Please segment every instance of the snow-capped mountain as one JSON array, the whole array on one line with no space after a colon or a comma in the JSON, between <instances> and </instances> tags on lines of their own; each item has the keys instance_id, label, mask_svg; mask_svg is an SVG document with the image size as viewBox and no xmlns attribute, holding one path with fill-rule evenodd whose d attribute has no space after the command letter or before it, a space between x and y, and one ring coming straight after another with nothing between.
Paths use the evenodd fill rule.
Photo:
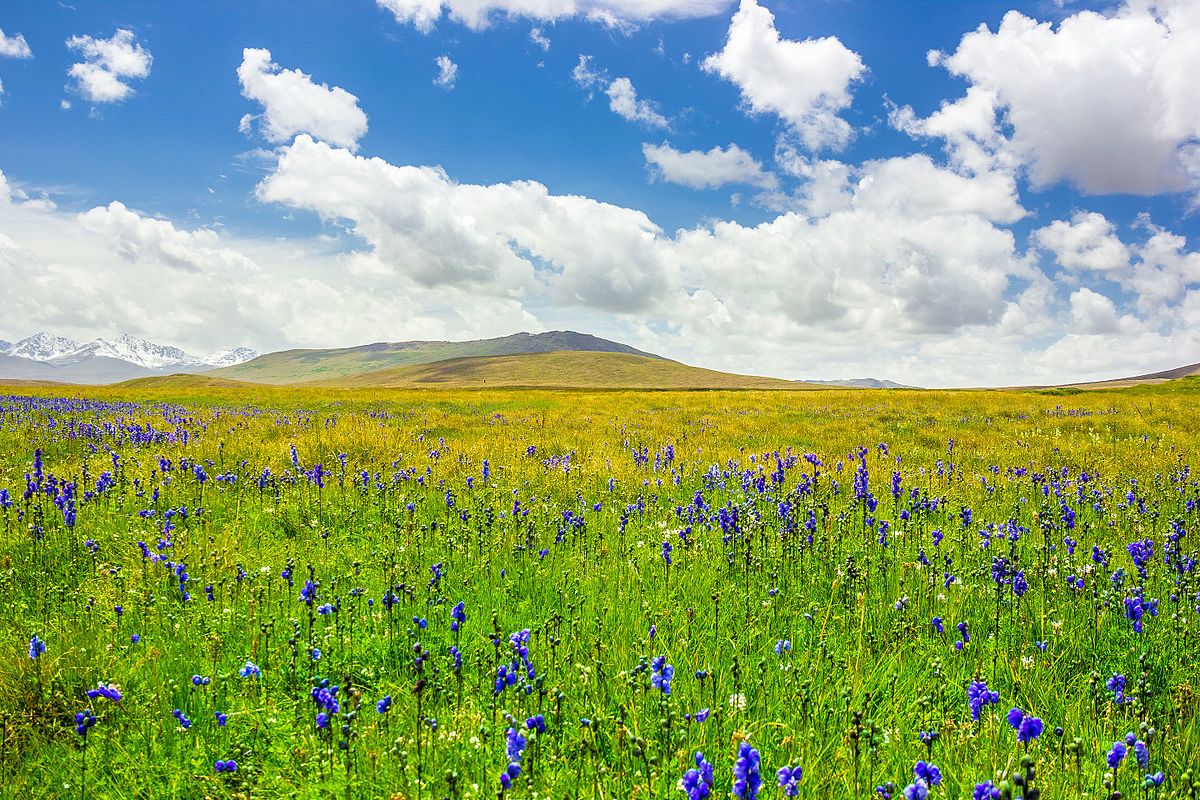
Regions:
<instances>
[{"instance_id":1,"label":"snow-capped mountain","mask_svg":"<svg viewBox=\"0 0 1200 800\"><path fill-rule=\"evenodd\" d=\"M257 358L260 354L248 347L237 347L224 350L211 354L204 359L206 365L214 367L223 367L234 366Z\"/></svg>"},{"instance_id":2,"label":"snow-capped mountain","mask_svg":"<svg viewBox=\"0 0 1200 800\"><path fill-rule=\"evenodd\" d=\"M224 349L204 357L194 356L176 347L161 345L125 333L114 340L98 339L85 343L72 339L42 332L12 344L0 341L0 378L14 378L86 383L102 383L150 375L177 372L193 373L239 364L257 357L258 353L246 347Z\"/></svg>"},{"instance_id":3,"label":"snow-capped mountain","mask_svg":"<svg viewBox=\"0 0 1200 800\"><path fill-rule=\"evenodd\" d=\"M191 355L175 347L160 345L124 333L114 341L96 339L84 345L75 353L71 354L71 358L76 359L83 357L104 357L117 359L149 369L158 369L166 367L186 367L203 366L207 364L206 360Z\"/></svg>"},{"instance_id":4,"label":"snow-capped mountain","mask_svg":"<svg viewBox=\"0 0 1200 800\"><path fill-rule=\"evenodd\" d=\"M76 352L82 347L83 343L71 338L52 335L45 332L41 332L21 340L12 345L6 355L30 359L37 361L50 361L70 355Z\"/></svg>"}]
</instances>

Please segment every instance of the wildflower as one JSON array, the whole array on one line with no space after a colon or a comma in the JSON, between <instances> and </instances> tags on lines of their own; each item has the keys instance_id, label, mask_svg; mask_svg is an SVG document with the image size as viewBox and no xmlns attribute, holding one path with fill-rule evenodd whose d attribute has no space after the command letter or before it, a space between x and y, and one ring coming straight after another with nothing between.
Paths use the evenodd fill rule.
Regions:
<instances>
[{"instance_id":1,"label":"wildflower","mask_svg":"<svg viewBox=\"0 0 1200 800\"><path fill-rule=\"evenodd\" d=\"M776 774L777 782L779 787L783 789L783 794L787 797L793 797L797 796L799 792L799 788L798 784L802 777L803 771L801 766L789 766L780 767Z\"/></svg>"},{"instance_id":2,"label":"wildflower","mask_svg":"<svg viewBox=\"0 0 1200 800\"><path fill-rule=\"evenodd\" d=\"M941 784L942 776L939 769L934 764L923 761L918 761L914 767L914 776L919 780L923 781L930 786L937 786Z\"/></svg>"},{"instance_id":3,"label":"wildflower","mask_svg":"<svg viewBox=\"0 0 1200 800\"><path fill-rule=\"evenodd\" d=\"M703 800L711 795L714 784L713 766L705 758L701 752L696 752L694 758L695 767L688 769L680 780L679 785L687 795L689 800Z\"/></svg>"},{"instance_id":4,"label":"wildflower","mask_svg":"<svg viewBox=\"0 0 1200 800\"><path fill-rule=\"evenodd\" d=\"M261 669L250 661L247 661L239 671L239 676L243 678L259 678L261 675Z\"/></svg>"},{"instance_id":5,"label":"wildflower","mask_svg":"<svg viewBox=\"0 0 1200 800\"><path fill-rule=\"evenodd\" d=\"M788 640L778 640L775 646L775 652L777 656L781 656L785 652L791 652L792 648L792 643Z\"/></svg>"},{"instance_id":6,"label":"wildflower","mask_svg":"<svg viewBox=\"0 0 1200 800\"><path fill-rule=\"evenodd\" d=\"M393 702L391 695L386 695L376 703L376 709L379 714L384 714L389 710Z\"/></svg>"},{"instance_id":7,"label":"wildflower","mask_svg":"<svg viewBox=\"0 0 1200 800\"><path fill-rule=\"evenodd\" d=\"M1027 743L1041 735L1044 729L1043 720L1025 714L1021 709L1014 707L1008 712L1007 720L1011 727L1017 731L1018 741L1022 743Z\"/></svg>"},{"instance_id":8,"label":"wildflower","mask_svg":"<svg viewBox=\"0 0 1200 800\"><path fill-rule=\"evenodd\" d=\"M88 730L96 724L97 719L90 708L75 714L76 730L77 734L82 737L86 737Z\"/></svg>"},{"instance_id":9,"label":"wildflower","mask_svg":"<svg viewBox=\"0 0 1200 800\"><path fill-rule=\"evenodd\" d=\"M990 780L975 785L972 797L972 800L1001 800L1002 795L1000 789Z\"/></svg>"},{"instance_id":10,"label":"wildflower","mask_svg":"<svg viewBox=\"0 0 1200 800\"><path fill-rule=\"evenodd\" d=\"M37 660L40 656L46 652L46 643L35 634L29 640L28 651L28 656L30 660Z\"/></svg>"},{"instance_id":11,"label":"wildflower","mask_svg":"<svg viewBox=\"0 0 1200 800\"><path fill-rule=\"evenodd\" d=\"M665 656L658 656L652 662L652 675L650 681L651 687L660 690L664 696L669 696L671 692L671 683L674 673L674 669L672 665L665 663Z\"/></svg>"},{"instance_id":12,"label":"wildflower","mask_svg":"<svg viewBox=\"0 0 1200 800\"><path fill-rule=\"evenodd\" d=\"M1126 756L1128 752L1127 746L1122 742L1118 741L1113 743L1112 747L1107 755L1107 762L1110 769L1116 769Z\"/></svg>"},{"instance_id":13,"label":"wildflower","mask_svg":"<svg viewBox=\"0 0 1200 800\"><path fill-rule=\"evenodd\" d=\"M176 718L181 728L185 730L189 729L193 722L179 709L173 709L172 716Z\"/></svg>"},{"instance_id":14,"label":"wildflower","mask_svg":"<svg viewBox=\"0 0 1200 800\"><path fill-rule=\"evenodd\" d=\"M227 715L220 711L214 712L216 721L219 727L225 727L227 723Z\"/></svg>"},{"instance_id":15,"label":"wildflower","mask_svg":"<svg viewBox=\"0 0 1200 800\"><path fill-rule=\"evenodd\" d=\"M229 759L231 760L219 760L214 763L214 770L219 773L231 773L236 772L238 766L236 760Z\"/></svg>"},{"instance_id":16,"label":"wildflower","mask_svg":"<svg viewBox=\"0 0 1200 800\"><path fill-rule=\"evenodd\" d=\"M123 695L117 687L102 682L97 684L97 687L86 692L87 696L92 699L99 697L103 697L115 703L119 702L123 699Z\"/></svg>"},{"instance_id":17,"label":"wildflower","mask_svg":"<svg viewBox=\"0 0 1200 800\"><path fill-rule=\"evenodd\" d=\"M903 790L903 796L905 800L927 800L929 793L927 784L924 780L917 778Z\"/></svg>"},{"instance_id":18,"label":"wildflower","mask_svg":"<svg viewBox=\"0 0 1200 800\"><path fill-rule=\"evenodd\" d=\"M944 634L944 620L940 617L932 617L932 626L939 635Z\"/></svg>"},{"instance_id":19,"label":"wildflower","mask_svg":"<svg viewBox=\"0 0 1200 800\"><path fill-rule=\"evenodd\" d=\"M749 745L747 741L742 741L739 746L738 757L734 767L734 779L732 789L733 795L743 800L757 800L758 792L762 782L760 772L760 757L758 751Z\"/></svg>"},{"instance_id":20,"label":"wildflower","mask_svg":"<svg viewBox=\"0 0 1200 800\"><path fill-rule=\"evenodd\" d=\"M983 681L973 681L968 687L967 692L972 719L978 721L984 706L999 703L999 692L990 690Z\"/></svg>"},{"instance_id":21,"label":"wildflower","mask_svg":"<svg viewBox=\"0 0 1200 800\"><path fill-rule=\"evenodd\" d=\"M464 602L460 601L453 608L451 613L452 619L450 627L451 632L457 633L461 630L461 625L465 623L467 619Z\"/></svg>"},{"instance_id":22,"label":"wildflower","mask_svg":"<svg viewBox=\"0 0 1200 800\"><path fill-rule=\"evenodd\" d=\"M710 709L706 707L698 711L693 715L693 719L698 723L702 723L706 722L710 715Z\"/></svg>"}]
</instances>

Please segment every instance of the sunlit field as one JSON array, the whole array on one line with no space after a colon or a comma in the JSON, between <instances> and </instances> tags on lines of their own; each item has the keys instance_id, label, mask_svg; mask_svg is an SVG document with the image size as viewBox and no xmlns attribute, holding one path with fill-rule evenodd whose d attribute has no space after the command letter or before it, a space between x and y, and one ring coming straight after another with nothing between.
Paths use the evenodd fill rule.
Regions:
<instances>
[{"instance_id":1,"label":"sunlit field","mask_svg":"<svg viewBox=\"0 0 1200 800\"><path fill-rule=\"evenodd\" d=\"M1200 762L1197 526L1198 381L1119 392L391 392L80 389L8 387L0 402L0 794L22 797L779 798L1197 797Z\"/></svg>"}]
</instances>

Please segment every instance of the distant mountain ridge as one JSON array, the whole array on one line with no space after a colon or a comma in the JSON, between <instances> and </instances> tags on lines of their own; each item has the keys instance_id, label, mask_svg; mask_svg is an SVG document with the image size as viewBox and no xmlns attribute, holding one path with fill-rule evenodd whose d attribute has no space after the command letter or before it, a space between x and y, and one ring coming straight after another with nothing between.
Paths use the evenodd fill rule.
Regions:
<instances>
[{"instance_id":1,"label":"distant mountain ridge","mask_svg":"<svg viewBox=\"0 0 1200 800\"><path fill-rule=\"evenodd\" d=\"M835 387L873 389L912 389L921 388L887 380L867 377L869 378L829 380L800 379L803 383Z\"/></svg>"},{"instance_id":2,"label":"distant mountain ridge","mask_svg":"<svg viewBox=\"0 0 1200 800\"><path fill-rule=\"evenodd\" d=\"M222 350L200 358L173 346L160 345L128 334L109 340L100 338L87 342L43 332L13 343L0 340L0 378L55 381L71 383L108 383L142 377L180 372L193 373L236 364L255 358L258 354L249 348L241 347Z\"/></svg>"},{"instance_id":3,"label":"distant mountain ridge","mask_svg":"<svg viewBox=\"0 0 1200 800\"><path fill-rule=\"evenodd\" d=\"M645 352L624 344L573 331L552 331L535 334L524 332L497 338L457 342L433 341L380 342L347 348L290 350L266 354L238 365L205 373L214 377L273 384L280 384L335 380L377 371L385 368L414 366L455 359L490 356L505 356L560 352L607 352L664 360L661 356Z\"/></svg>"}]
</instances>

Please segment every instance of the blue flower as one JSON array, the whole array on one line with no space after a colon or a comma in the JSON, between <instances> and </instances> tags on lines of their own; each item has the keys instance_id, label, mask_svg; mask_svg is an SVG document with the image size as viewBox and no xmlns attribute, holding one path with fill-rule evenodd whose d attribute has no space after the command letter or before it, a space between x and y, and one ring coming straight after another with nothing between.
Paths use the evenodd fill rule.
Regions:
<instances>
[{"instance_id":1,"label":"blue flower","mask_svg":"<svg viewBox=\"0 0 1200 800\"><path fill-rule=\"evenodd\" d=\"M741 800L757 800L758 792L762 782L760 771L760 757L758 751L749 745L747 741L742 741L739 746L738 755L734 769L732 791L733 795Z\"/></svg>"},{"instance_id":2,"label":"blue flower","mask_svg":"<svg viewBox=\"0 0 1200 800\"><path fill-rule=\"evenodd\" d=\"M713 765L705 759L701 752L696 752L694 758L695 767L687 770L680 781L680 786L688 796L688 800L703 800L711 795L714 784Z\"/></svg>"},{"instance_id":3,"label":"blue flower","mask_svg":"<svg viewBox=\"0 0 1200 800\"><path fill-rule=\"evenodd\" d=\"M229 760L219 760L214 763L214 770L219 773L232 773L237 771L238 766L236 760L231 759Z\"/></svg>"},{"instance_id":4,"label":"blue flower","mask_svg":"<svg viewBox=\"0 0 1200 800\"><path fill-rule=\"evenodd\" d=\"M983 707L990 704L999 703L999 692L990 690L983 681L973 681L968 687L967 692L972 719L978 722Z\"/></svg>"},{"instance_id":5,"label":"blue flower","mask_svg":"<svg viewBox=\"0 0 1200 800\"><path fill-rule=\"evenodd\" d=\"M937 786L941 784L942 776L939 769L934 764L923 761L918 761L914 767L914 776L918 779L923 781L930 786Z\"/></svg>"},{"instance_id":6,"label":"blue flower","mask_svg":"<svg viewBox=\"0 0 1200 800\"><path fill-rule=\"evenodd\" d=\"M1017 732L1019 742L1026 743L1040 736L1044 729L1043 720L1025 714L1021 709L1014 707L1008 712L1007 721Z\"/></svg>"},{"instance_id":7,"label":"blue flower","mask_svg":"<svg viewBox=\"0 0 1200 800\"><path fill-rule=\"evenodd\" d=\"M37 660L40 656L46 652L46 643L35 634L29 640L28 653L29 660Z\"/></svg>"},{"instance_id":8,"label":"blue flower","mask_svg":"<svg viewBox=\"0 0 1200 800\"><path fill-rule=\"evenodd\" d=\"M803 771L801 766L789 766L780 767L776 774L777 782L779 787L783 789L783 794L787 797L793 797L797 796L799 792L799 788L798 784L802 777Z\"/></svg>"},{"instance_id":9,"label":"blue flower","mask_svg":"<svg viewBox=\"0 0 1200 800\"><path fill-rule=\"evenodd\" d=\"M1107 762L1110 769L1116 769L1126 756L1128 751L1127 746L1122 742L1116 741L1107 755Z\"/></svg>"},{"instance_id":10,"label":"blue flower","mask_svg":"<svg viewBox=\"0 0 1200 800\"><path fill-rule=\"evenodd\" d=\"M972 796L972 800L1001 800L1002 795L999 789L990 779L986 781L976 784Z\"/></svg>"},{"instance_id":11,"label":"blue flower","mask_svg":"<svg viewBox=\"0 0 1200 800\"><path fill-rule=\"evenodd\" d=\"M261 676L261 672L260 668L248 660L239 671L239 676L243 678L258 678Z\"/></svg>"}]
</instances>

